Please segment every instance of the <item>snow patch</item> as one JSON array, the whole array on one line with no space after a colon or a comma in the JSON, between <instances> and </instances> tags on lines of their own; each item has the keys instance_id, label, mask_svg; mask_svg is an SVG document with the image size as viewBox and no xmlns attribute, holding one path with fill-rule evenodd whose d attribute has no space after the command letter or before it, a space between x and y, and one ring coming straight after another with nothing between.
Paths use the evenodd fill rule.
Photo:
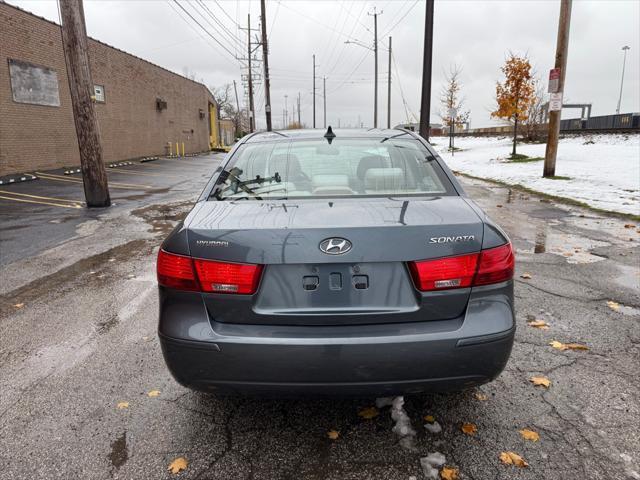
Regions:
<instances>
[{"instance_id":1,"label":"snow patch","mask_svg":"<svg viewBox=\"0 0 640 480\"><path fill-rule=\"evenodd\" d=\"M445 455L439 452L434 452L429 454L425 457L420 458L420 463L424 474L427 479L434 480L438 480L439 468L445 464L446 460Z\"/></svg>"}]
</instances>

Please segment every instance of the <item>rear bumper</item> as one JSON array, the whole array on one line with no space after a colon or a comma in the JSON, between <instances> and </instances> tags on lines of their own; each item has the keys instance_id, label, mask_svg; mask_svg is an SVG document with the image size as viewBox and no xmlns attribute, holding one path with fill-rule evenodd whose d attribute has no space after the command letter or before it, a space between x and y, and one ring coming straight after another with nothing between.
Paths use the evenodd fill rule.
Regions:
<instances>
[{"instance_id":1,"label":"rear bumper","mask_svg":"<svg viewBox=\"0 0 640 480\"><path fill-rule=\"evenodd\" d=\"M225 323L212 320L201 298L195 293L161 292L159 335L165 361L174 378L186 387L207 392L329 396L354 395L387 395L463 389L491 381L503 370L510 355L515 333L512 281L498 286L475 288L462 317L449 320L393 323L369 325L312 326L290 325L256 325Z\"/></svg>"},{"instance_id":2,"label":"rear bumper","mask_svg":"<svg viewBox=\"0 0 640 480\"><path fill-rule=\"evenodd\" d=\"M336 345L315 345L216 343L186 341L160 335L160 342L166 363L175 379L186 387L207 392L289 395L342 396L391 395L458 390L486 383L498 376L505 366L512 348L514 333L512 329L480 339L481 343L460 346L458 340Z\"/></svg>"}]
</instances>

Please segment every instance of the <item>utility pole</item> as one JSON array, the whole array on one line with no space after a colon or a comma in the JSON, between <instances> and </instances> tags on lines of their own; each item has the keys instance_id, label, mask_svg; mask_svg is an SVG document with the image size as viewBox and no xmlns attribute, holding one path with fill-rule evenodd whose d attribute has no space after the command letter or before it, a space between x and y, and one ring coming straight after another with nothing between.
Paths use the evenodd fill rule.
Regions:
<instances>
[{"instance_id":1,"label":"utility pole","mask_svg":"<svg viewBox=\"0 0 640 480\"><path fill-rule=\"evenodd\" d=\"M237 135L241 132L242 128L241 123L241 119L239 102L237 90L237 85L235 80L233 81L234 87L235 97L236 99L237 113L236 115L237 119L235 127L236 127L236 131L235 134Z\"/></svg>"},{"instance_id":2,"label":"utility pole","mask_svg":"<svg viewBox=\"0 0 640 480\"><path fill-rule=\"evenodd\" d=\"M566 71L569 37L572 0L561 0L559 23L558 29L555 62L555 69L560 69L557 92L560 94L560 106L562 101ZM551 177L555 176L555 171L561 115L561 105L559 110L553 110L549 112L548 137L546 148L543 175L543 177Z\"/></svg>"},{"instance_id":3,"label":"utility pole","mask_svg":"<svg viewBox=\"0 0 640 480\"><path fill-rule=\"evenodd\" d=\"M313 128L316 128L316 77L315 70L316 72L315 53L313 56L313 89L312 93L313 101Z\"/></svg>"},{"instance_id":4,"label":"utility pole","mask_svg":"<svg viewBox=\"0 0 640 480\"><path fill-rule=\"evenodd\" d=\"M285 94L284 96L285 100L285 125L284 127L285 129L289 122L288 113L288 95Z\"/></svg>"},{"instance_id":5,"label":"utility pole","mask_svg":"<svg viewBox=\"0 0 640 480\"><path fill-rule=\"evenodd\" d=\"M389 36L389 41L388 76L388 92L387 123L387 128L390 129L391 127L391 77L392 55L392 38L393 37Z\"/></svg>"},{"instance_id":6,"label":"utility pole","mask_svg":"<svg viewBox=\"0 0 640 480\"><path fill-rule=\"evenodd\" d=\"M421 95L421 103L420 118L419 133L425 140L429 141L430 125L430 112L432 65L433 37L434 0L426 0L425 29L424 38L423 61L423 73Z\"/></svg>"},{"instance_id":7,"label":"utility pole","mask_svg":"<svg viewBox=\"0 0 640 480\"><path fill-rule=\"evenodd\" d=\"M103 160L103 153L99 126L92 98L94 88L90 68L88 52L88 44L82 0L59 0L61 18L62 22L61 30L73 111L79 149L84 191L87 207L110 207L110 199L107 176Z\"/></svg>"},{"instance_id":8,"label":"utility pole","mask_svg":"<svg viewBox=\"0 0 640 480\"><path fill-rule=\"evenodd\" d=\"M326 128L327 127L326 116L326 77L323 77L323 116L324 118L323 123L323 127Z\"/></svg>"},{"instance_id":9,"label":"utility pole","mask_svg":"<svg viewBox=\"0 0 640 480\"><path fill-rule=\"evenodd\" d=\"M250 133L254 132L255 128L254 104L252 74L251 55L252 57L251 40L251 31L250 14L248 14L247 34L248 42L248 58L248 79L249 101L249 123Z\"/></svg>"},{"instance_id":10,"label":"utility pole","mask_svg":"<svg viewBox=\"0 0 640 480\"><path fill-rule=\"evenodd\" d=\"M301 117L300 106L301 102L300 91L298 94L297 104L298 120L298 125L301 129L302 126L301 121Z\"/></svg>"},{"instance_id":11,"label":"utility pole","mask_svg":"<svg viewBox=\"0 0 640 480\"><path fill-rule=\"evenodd\" d=\"M625 70L626 59L627 51L631 48L628 46L623 46L622 49L624 51L623 64L622 74L621 81L620 92L618 101L617 105L616 114L620 114L621 101L623 89L624 76Z\"/></svg>"},{"instance_id":12,"label":"utility pole","mask_svg":"<svg viewBox=\"0 0 640 480\"><path fill-rule=\"evenodd\" d=\"M374 83L374 118L373 127L377 129L378 113L378 52L377 29L377 16L382 14L382 11L378 13L374 7L373 13L368 15L372 15L374 19L374 68L375 72Z\"/></svg>"},{"instance_id":13,"label":"utility pole","mask_svg":"<svg viewBox=\"0 0 640 480\"><path fill-rule=\"evenodd\" d=\"M268 49L266 25L266 13L265 0L261 0L261 20L263 56L265 91L265 110L267 131L272 131L271 111L270 92L270 82L268 62Z\"/></svg>"}]
</instances>

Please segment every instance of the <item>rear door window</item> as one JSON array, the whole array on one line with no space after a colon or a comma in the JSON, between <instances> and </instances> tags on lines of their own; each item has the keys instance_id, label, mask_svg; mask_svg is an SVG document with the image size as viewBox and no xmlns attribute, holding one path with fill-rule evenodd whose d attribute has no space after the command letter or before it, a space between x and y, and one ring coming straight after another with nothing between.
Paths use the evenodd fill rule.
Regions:
<instances>
[{"instance_id":1,"label":"rear door window","mask_svg":"<svg viewBox=\"0 0 640 480\"><path fill-rule=\"evenodd\" d=\"M222 172L212 192L212 197L218 200L308 198L330 198L360 196L439 196L456 194L446 175L427 149L415 139L384 138L335 138L330 144L325 140L297 140L270 142L248 143L239 147Z\"/></svg>"}]
</instances>

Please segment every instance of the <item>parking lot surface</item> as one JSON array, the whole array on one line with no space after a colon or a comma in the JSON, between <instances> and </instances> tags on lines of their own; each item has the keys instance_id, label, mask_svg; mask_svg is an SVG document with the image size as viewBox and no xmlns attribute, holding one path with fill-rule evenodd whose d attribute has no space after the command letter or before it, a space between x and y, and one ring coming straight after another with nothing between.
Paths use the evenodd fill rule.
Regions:
<instances>
[{"instance_id":1,"label":"parking lot surface","mask_svg":"<svg viewBox=\"0 0 640 480\"><path fill-rule=\"evenodd\" d=\"M400 443L388 407L380 408L364 419L361 409L374 406L376 398L270 399L214 396L191 392L176 384L165 367L156 336L157 294L154 269L157 246L194 201L223 156L207 155L182 159L167 159L109 169L113 208L88 211L82 207L82 186L78 177L54 173L46 178L0 189L1 236L0 329L0 478L68 478L335 479L425 479L419 459L435 451L444 454L447 466L458 469L460 479L640 479L640 228L628 220L605 217L580 208L555 205L542 198L474 180L461 179L470 194L510 235L517 251L516 296L518 330L512 356L503 374L496 381L469 392L405 397L405 409L417 434L412 444ZM499 454L510 451L520 454L529 465L523 468L501 463ZM440 434L427 431L424 416L432 416L442 427ZM177 458L185 458L186 469L175 475L167 468ZM550 342L583 344L588 350L557 349ZM525 428L539 433L539 441L525 440L519 431ZM532 385L532 376L550 380L548 388ZM547 330L528 325L535 320L544 320ZM463 433L464 423L475 424L476 432Z\"/></svg>"}]
</instances>

